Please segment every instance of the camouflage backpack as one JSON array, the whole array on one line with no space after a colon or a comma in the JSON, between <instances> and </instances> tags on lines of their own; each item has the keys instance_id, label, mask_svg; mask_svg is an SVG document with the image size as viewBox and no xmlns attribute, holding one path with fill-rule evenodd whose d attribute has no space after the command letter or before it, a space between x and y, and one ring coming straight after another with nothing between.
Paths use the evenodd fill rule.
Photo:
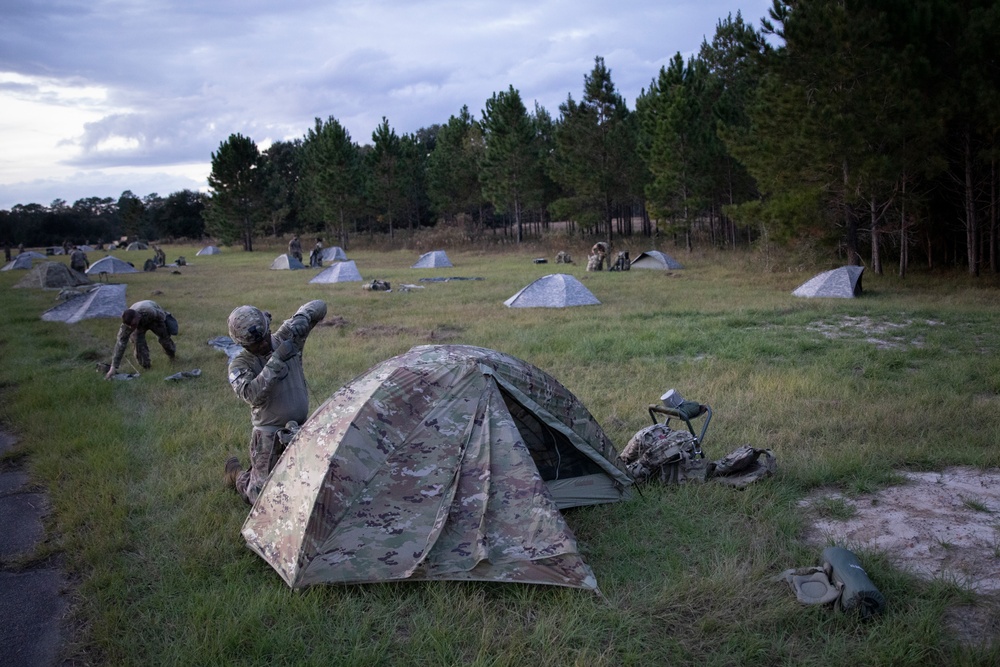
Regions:
<instances>
[{"instance_id":1,"label":"camouflage backpack","mask_svg":"<svg viewBox=\"0 0 1000 667\"><path fill-rule=\"evenodd\" d=\"M632 476L637 482L650 481L658 481L669 484L690 481L703 481L705 477L705 461L697 455L697 439L687 431L672 430L664 424L658 423L643 428L634 435L619 456Z\"/></svg>"}]
</instances>

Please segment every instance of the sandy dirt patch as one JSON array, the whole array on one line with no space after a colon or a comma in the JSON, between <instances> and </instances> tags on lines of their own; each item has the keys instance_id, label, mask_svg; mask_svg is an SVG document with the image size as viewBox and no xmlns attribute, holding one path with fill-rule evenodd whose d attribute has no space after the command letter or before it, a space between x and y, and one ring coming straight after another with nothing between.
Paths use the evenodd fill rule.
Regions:
<instances>
[{"instance_id":1,"label":"sandy dirt patch","mask_svg":"<svg viewBox=\"0 0 1000 667\"><path fill-rule=\"evenodd\" d=\"M883 552L899 567L927 579L944 578L980 594L1000 594L1000 470L985 471L964 467L952 467L939 472L902 472L907 483L886 488L874 494L852 497L829 491L816 492L799 503L813 512L814 518L808 539L812 542L825 543L830 540L848 548L867 548Z\"/></svg>"}]
</instances>

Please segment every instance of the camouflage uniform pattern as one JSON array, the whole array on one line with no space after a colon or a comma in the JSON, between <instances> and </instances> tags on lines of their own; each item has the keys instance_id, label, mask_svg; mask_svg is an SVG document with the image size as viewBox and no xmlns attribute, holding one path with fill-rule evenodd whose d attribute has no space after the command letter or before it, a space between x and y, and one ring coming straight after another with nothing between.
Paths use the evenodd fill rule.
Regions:
<instances>
[{"instance_id":1,"label":"camouflage uniform pattern","mask_svg":"<svg viewBox=\"0 0 1000 667\"><path fill-rule=\"evenodd\" d=\"M616 451L591 414L565 387L536 367L497 351L461 345L426 345L380 363L339 390L311 415L274 469L242 528L249 547L266 560L293 589L316 584L438 579L509 581L597 589L596 577L579 554L575 537L552 499L506 405L501 389L532 411L594 461L618 484L623 496L632 479L616 462Z\"/></svg>"},{"instance_id":2,"label":"camouflage uniform pattern","mask_svg":"<svg viewBox=\"0 0 1000 667\"><path fill-rule=\"evenodd\" d=\"M119 330L115 347L113 352L111 366L119 368L130 338L135 348L135 358L142 368L147 369L151 368L151 362L149 350L145 335L148 330L156 335L161 346L169 358L173 359L176 352L176 345L172 340L166 324L167 312L155 302L150 300L145 300L134 303L130 308L138 313L140 318L138 327L134 330L123 323Z\"/></svg>"},{"instance_id":3,"label":"camouflage uniform pattern","mask_svg":"<svg viewBox=\"0 0 1000 667\"><path fill-rule=\"evenodd\" d=\"M688 481L704 481L707 467L705 461L697 455L697 441L688 431L672 430L664 424L659 423L645 427L636 433L622 451L620 458L637 482L656 481L667 484L679 484Z\"/></svg>"},{"instance_id":4,"label":"camouflage uniform pattern","mask_svg":"<svg viewBox=\"0 0 1000 667\"><path fill-rule=\"evenodd\" d=\"M89 267L89 261L86 254L78 248L74 247L70 256L70 268L83 274Z\"/></svg>"},{"instance_id":5,"label":"camouflage uniform pattern","mask_svg":"<svg viewBox=\"0 0 1000 667\"><path fill-rule=\"evenodd\" d=\"M302 364L302 351L310 331L326 316L327 304L319 299L305 304L272 335L271 346L274 351L286 340L295 344L295 354L283 361L273 354L258 356L245 348L230 361L228 379L235 393L251 406L251 418L253 426L249 448L251 466L236 479L236 487L239 493L251 503L255 501L268 475L280 457L284 448L279 436L288 422L302 423L307 418L309 397ZM259 325L258 318L252 315L262 312L252 308L240 307L232 312L237 319L230 318L230 332L246 324ZM268 333L254 329L252 334L233 335L243 342L255 342Z\"/></svg>"}]
</instances>

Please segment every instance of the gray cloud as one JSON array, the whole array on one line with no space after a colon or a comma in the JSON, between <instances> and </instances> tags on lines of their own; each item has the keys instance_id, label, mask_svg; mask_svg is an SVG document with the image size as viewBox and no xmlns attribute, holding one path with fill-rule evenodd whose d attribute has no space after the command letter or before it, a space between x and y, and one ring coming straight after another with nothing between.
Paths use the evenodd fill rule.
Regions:
<instances>
[{"instance_id":1,"label":"gray cloud","mask_svg":"<svg viewBox=\"0 0 1000 667\"><path fill-rule=\"evenodd\" d=\"M555 117L568 94L578 99L595 56L603 56L617 87L630 104L675 52L690 53L714 33L717 20L742 8L746 21L757 23L771 0L624 0L616 4L593 0L423 1L216 0L208 3L137 0L34 0L28 4L3 0L4 21L0 25L0 71L52 82L106 89L103 116L62 137L58 165L77 169L68 179L83 184L94 170L207 163L220 142L236 131L261 141L301 137L317 118L338 117L358 143L366 143L384 115L400 134L445 121L465 104L477 118L490 95L514 85L530 107L537 100ZM45 104L73 104L32 83L0 82L0 93ZM0 207L10 207L13 184L0 185ZM30 193L34 176L26 173L17 188Z\"/></svg>"}]
</instances>

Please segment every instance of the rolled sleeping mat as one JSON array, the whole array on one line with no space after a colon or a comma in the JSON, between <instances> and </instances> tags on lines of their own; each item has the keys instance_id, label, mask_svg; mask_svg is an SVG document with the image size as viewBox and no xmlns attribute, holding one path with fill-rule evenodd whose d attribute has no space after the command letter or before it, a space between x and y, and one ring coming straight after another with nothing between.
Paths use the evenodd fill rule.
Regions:
<instances>
[{"instance_id":1,"label":"rolled sleeping mat","mask_svg":"<svg viewBox=\"0 0 1000 667\"><path fill-rule=\"evenodd\" d=\"M841 609L846 612L857 611L865 620L883 612L885 607L884 597L869 578L855 554L843 547L826 547L822 553L823 561L831 565L831 577L836 584L842 585L842 591L839 603Z\"/></svg>"}]
</instances>

